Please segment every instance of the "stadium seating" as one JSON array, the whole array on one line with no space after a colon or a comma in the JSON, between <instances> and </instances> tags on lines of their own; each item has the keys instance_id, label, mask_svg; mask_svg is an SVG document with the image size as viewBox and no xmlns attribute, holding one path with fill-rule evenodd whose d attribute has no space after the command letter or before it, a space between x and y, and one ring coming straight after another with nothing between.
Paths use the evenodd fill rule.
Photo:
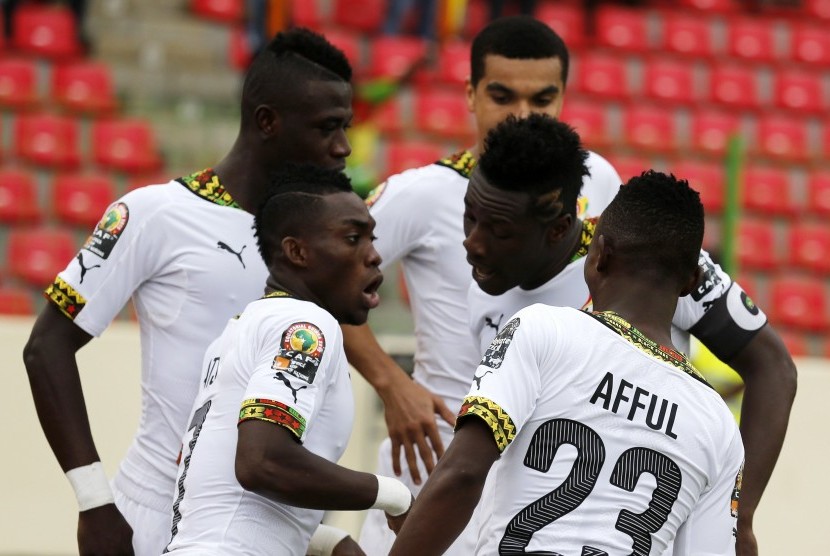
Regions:
<instances>
[{"instance_id":1,"label":"stadium seating","mask_svg":"<svg viewBox=\"0 0 830 556\"><path fill-rule=\"evenodd\" d=\"M740 131L740 117L730 112L704 109L693 112L691 120L691 136L692 148L703 153L720 156L726 152L729 139L732 134Z\"/></svg>"},{"instance_id":2,"label":"stadium seating","mask_svg":"<svg viewBox=\"0 0 830 556\"><path fill-rule=\"evenodd\" d=\"M773 270L779 262L775 239L776 231L771 221L752 219L742 219L738 225L736 243L738 263L741 268L768 270Z\"/></svg>"},{"instance_id":3,"label":"stadium seating","mask_svg":"<svg viewBox=\"0 0 830 556\"><path fill-rule=\"evenodd\" d=\"M604 47L629 51L644 52L649 50L647 13L643 10L603 4L595 11L595 44Z\"/></svg>"},{"instance_id":4,"label":"stadium seating","mask_svg":"<svg viewBox=\"0 0 830 556\"><path fill-rule=\"evenodd\" d=\"M606 54L587 53L575 60L572 68L576 74L572 80L578 92L608 99L625 99L630 98L631 93L624 59Z\"/></svg>"},{"instance_id":5,"label":"stadium seating","mask_svg":"<svg viewBox=\"0 0 830 556\"><path fill-rule=\"evenodd\" d=\"M53 212L59 221L70 225L79 226L85 229L90 229L98 222L108 206L116 197L114 184L109 176L100 174L60 174L54 178L51 193L51 204L53 208Z\"/></svg>"},{"instance_id":6,"label":"stadium seating","mask_svg":"<svg viewBox=\"0 0 830 556\"><path fill-rule=\"evenodd\" d=\"M623 127L625 140L629 146L639 149L651 151L671 151L677 147L677 133L675 119L673 111L646 105L638 105L628 108L625 112L623 118Z\"/></svg>"},{"instance_id":7,"label":"stadium seating","mask_svg":"<svg viewBox=\"0 0 830 556\"><path fill-rule=\"evenodd\" d=\"M28 315L34 313L34 305L32 297L32 293L29 289L17 287L9 287L5 286L0 288L0 314L5 315Z\"/></svg>"},{"instance_id":8,"label":"stadium seating","mask_svg":"<svg viewBox=\"0 0 830 556\"><path fill-rule=\"evenodd\" d=\"M80 162L81 157L78 147L80 133L78 121L70 117L43 113L38 114L22 114L17 116L14 126L14 139L16 155L25 161L38 165L62 168L69 168L76 167Z\"/></svg>"},{"instance_id":9,"label":"stadium seating","mask_svg":"<svg viewBox=\"0 0 830 556\"><path fill-rule=\"evenodd\" d=\"M775 50L774 29L771 23L767 20L755 17L756 18L735 18L728 22L727 35L727 54L731 57L756 62L772 62L778 57Z\"/></svg>"},{"instance_id":10,"label":"stadium seating","mask_svg":"<svg viewBox=\"0 0 830 556\"><path fill-rule=\"evenodd\" d=\"M34 176L30 173L21 169L10 169L0 169L0 222L8 224L17 224L35 222L41 218L41 212L38 201L37 187Z\"/></svg>"},{"instance_id":11,"label":"stadium seating","mask_svg":"<svg viewBox=\"0 0 830 556\"><path fill-rule=\"evenodd\" d=\"M438 59L438 76L440 80L446 84L457 85L463 85L470 74L470 44L462 41L450 41L442 44L440 48Z\"/></svg>"},{"instance_id":12,"label":"stadium seating","mask_svg":"<svg viewBox=\"0 0 830 556\"><path fill-rule=\"evenodd\" d=\"M799 161L805 160L811 156L811 145L808 140L809 134L807 121L774 114L761 116L757 121L757 132L755 136L756 143L753 150L763 156L782 160Z\"/></svg>"},{"instance_id":13,"label":"stadium seating","mask_svg":"<svg viewBox=\"0 0 830 556\"><path fill-rule=\"evenodd\" d=\"M78 40L75 20L71 12L67 7L28 2L20 4L14 13L12 43L15 49L23 53L44 57L55 60L70 59L82 55L84 49Z\"/></svg>"},{"instance_id":14,"label":"stadium seating","mask_svg":"<svg viewBox=\"0 0 830 556\"><path fill-rule=\"evenodd\" d=\"M585 102L577 100L565 101L560 119L573 127L579 134L584 144L590 148L606 147L610 142L608 118L606 111L600 103L592 102Z\"/></svg>"},{"instance_id":15,"label":"stadium seating","mask_svg":"<svg viewBox=\"0 0 830 556\"><path fill-rule=\"evenodd\" d=\"M652 166L648 159L636 157L619 157L615 156L610 162L618 173L623 183L627 182L631 177L638 176L644 171L651 168Z\"/></svg>"},{"instance_id":16,"label":"stadium seating","mask_svg":"<svg viewBox=\"0 0 830 556\"><path fill-rule=\"evenodd\" d=\"M694 67L690 64L684 63L678 60L657 58L646 61L643 72L643 79L644 93L646 98L665 102L688 104L698 100L699 96L696 90L697 80L694 73Z\"/></svg>"},{"instance_id":17,"label":"stadium seating","mask_svg":"<svg viewBox=\"0 0 830 556\"><path fill-rule=\"evenodd\" d=\"M71 234L67 230L42 228L30 229L18 229L12 230L9 234L7 259L11 275L39 288L45 287L52 281L57 273L65 267L75 254L77 248L76 243Z\"/></svg>"},{"instance_id":18,"label":"stadium seating","mask_svg":"<svg viewBox=\"0 0 830 556\"><path fill-rule=\"evenodd\" d=\"M691 8L707 12L728 13L733 13L741 10L743 7L740 0L678 0L677 5L681 7Z\"/></svg>"},{"instance_id":19,"label":"stadium seating","mask_svg":"<svg viewBox=\"0 0 830 556\"><path fill-rule=\"evenodd\" d=\"M396 79L401 77L411 70L414 65L421 62L426 54L426 42L421 39L410 37L402 37L382 36L373 40L371 44L371 53L370 72L373 77L386 77Z\"/></svg>"},{"instance_id":20,"label":"stadium seating","mask_svg":"<svg viewBox=\"0 0 830 556\"><path fill-rule=\"evenodd\" d=\"M190 9L196 14L201 17L225 23L230 23L242 21L245 11L245 0L190 0Z\"/></svg>"},{"instance_id":21,"label":"stadium seating","mask_svg":"<svg viewBox=\"0 0 830 556\"><path fill-rule=\"evenodd\" d=\"M774 103L777 107L802 112L821 114L830 111L830 101L825 102L824 98L821 74L814 72L808 72L801 70L776 72L774 79Z\"/></svg>"},{"instance_id":22,"label":"stadium seating","mask_svg":"<svg viewBox=\"0 0 830 556\"><path fill-rule=\"evenodd\" d=\"M35 106L39 101L37 89L37 67L36 62L25 58L11 57L2 57L0 61L0 106L11 108L17 110L24 110Z\"/></svg>"},{"instance_id":23,"label":"stadium seating","mask_svg":"<svg viewBox=\"0 0 830 556\"><path fill-rule=\"evenodd\" d=\"M828 300L823 281L794 276L776 277L772 282L770 288L770 302L768 314L773 323L805 330L822 331L828 328L827 304Z\"/></svg>"},{"instance_id":24,"label":"stadium seating","mask_svg":"<svg viewBox=\"0 0 830 556\"><path fill-rule=\"evenodd\" d=\"M662 38L658 46L660 50L664 52L680 54L701 59L710 58L714 53L714 42L712 25L707 18L672 11L665 14L662 20Z\"/></svg>"},{"instance_id":25,"label":"stadium seating","mask_svg":"<svg viewBox=\"0 0 830 556\"><path fill-rule=\"evenodd\" d=\"M404 115L401 107L402 103L400 97L396 96L385 101L381 104L373 109L368 115L368 122L377 127L380 132L390 135L397 135L407 129L409 122L404 119Z\"/></svg>"},{"instance_id":26,"label":"stadium seating","mask_svg":"<svg viewBox=\"0 0 830 556\"><path fill-rule=\"evenodd\" d=\"M823 217L830 217L830 171L815 170L809 174L807 183L808 199L808 207L809 211Z\"/></svg>"},{"instance_id":27,"label":"stadium seating","mask_svg":"<svg viewBox=\"0 0 830 556\"><path fill-rule=\"evenodd\" d=\"M302 0L291 0L291 19L294 25L314 29L320 29L323 19L318 9L316 1ZM327 36L329 31L326 31Z\"/></svg>"},{"instance_id":28,"label":"stadium seating","mask_svg":"<svg viewBox=\"0 0 830 556\"><path fill-rule=\"evenodd\" d=\"M803 4L806 14L826 21L830 21L830 0L803 0Z\"/></svg>"},{"instance_id":29,"label":"stadium seating","mask_svg":"<svg viewBox=\"0 0 830 556\"><path fill-rule=\"evenodd\" d=\"M590 40L585 33L586 26L585 13L580 5L561 2L540 2L533 15L554 29L561 37L570 50L577 50L586 46Z\"/></svg>"},{"instance_id":30,"label":"stadium seating","mask_svg":"<svg viewBox=\"0 0 830 556\"><path fill-rule=\"evenodd\" d=\"M109 68L106 64L89 61L81 61L57 65L52 69L51 92L52 99L67 110L82 113L90 113L100 115L111 113L116 107L116 102L112 78Z\"/></svg>"},{"instance_id":31,"label":"stadium seating","mask_svg":"<svg viewBox=\"0 0 830 556\"><path fill-rule=\"evenodd\" d=\"M671 171L678 177L687 180L692 188L698 191L707 214L717 214L723 210L725 199L725 177L722 164L681 160L672 166Z\"/></svg>"},{"instance_id":32,"label":"stadium seating","mask_svg":"<svg viewBox=\"0 0 830 556\"><path fill-rule=\"evenodd\" d=\"M709 78L711 101L729 108L750 110L758 108L760 104L758 79L755 69L749 66L732 63L717 64L710 72Z\"/></svg>"},{"instance_id":33,"label":"stadium seating","mask_svg":"<svg viewBox=\"0 0 830 556\"><path fill-rule=\"evenodd\" d=\"M777 331L791 356L796 357L802 357L811 355L805 336L795 331L783 329L778 329Z\"/></svg>"},{"instance_id":34,"label":"stadium seating","mask_svg":"<svg viewBox=\"0 0 830 556\"><path fill-rule=\"evenodd\" d=\"M412 141L397 141L393 140L386 143L386 176L396 174L408 169L415 168L432 163L449 154L441 147L432 142Z\"/></svg>"},{"instance_id":35,"label":"stadium seating","mask_svg":"<svg viewBox=\"0 0 830 556\"><path fill-rule=\"evenodd\" d=\"M417 91L415 99L415 124L417 129L424 132L446 137L455 137L463 139L470 139L473 135L473 129L470 115L467 106L466 99L457 91L453 90L431 89Z\"/></svg>"},{"instance_id":36,"label":"stadium seating","mask_svg":"<svg viewBox=\"0 0 830 556\"><path fill-rule=\"evenodd\" d=\"M811 23L800 23L792 25L790 37L790 57L797 61L814 64L818 67L827 67L830 63L830 35L825 27Z\"/></svg>"},{"instance_id":37,"label":"stadium seating","mask_svg":"<svg viewBox=\"0 0 830 556\"><path fill-rule=\"evenodd\" d=\"M381 25L386 12L387 4L386 0L333 0L333 21L338 25L367 33L374 33L380 30Z\"/></svg>"},{"instance_id":38,"label":"stadium seating","mask_svg":"<svg viewBox=\"0 0 830 556\"><path fill-rule=\"evenodd\" d=\"M830 273L830 228L825 224L795 223L789 231L789 245L790 261L794 266L822 273Z\"/></svg>"},{"instance_id":39,"label":"stadium seating","mask_svg":"<svg viewBox=\"0 0 830 556\"><path fill-rule=\"evenodd\" d=\"M795 213L796 207L793 199L788 172L779 168L759 166L752 166L744 170L743 206L748 210L758 214L790 216Z\"/></svg>"},{"instance_id":40,"label":"stadium seating","mask_svg":"<svg viewBox=\"0 0 830 556\"><path fill-rule=\"evenodd\" d=\"M94 122L92 128L92 144L94 161L103 168L123 171L128 173L143 172L152 172L159 169L161 162L157 152L153 130L146 121L134 119L110 120Z\"/></svg>"}]
</instances>

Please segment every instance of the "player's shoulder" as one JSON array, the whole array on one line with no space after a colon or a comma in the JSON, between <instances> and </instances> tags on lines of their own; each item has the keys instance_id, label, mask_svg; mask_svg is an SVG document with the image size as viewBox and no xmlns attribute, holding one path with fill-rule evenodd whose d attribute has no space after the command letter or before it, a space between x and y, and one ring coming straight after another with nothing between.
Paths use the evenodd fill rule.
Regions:
<instances>
[{"instance_id":1,"label":"player's shoulder","mask_svg":"<svg viewBox=\"0 0 830 556\"><path fill-rule=\"evenodd\" d=\"M248 329L284 329L296 323L306 323L330 336L340 334L339 324L333 315L315 303L298 299L282 292L276 292L250 302L240 317Z\"/></svg>"},{"instance_id":2,"label":"player's shoulder","mask_svg":"<svg viewBox=\"0 0 830 556\"><path fill-rule=\"evenodd\" d=\"M588 156L586 160L586 164L591 174L591 180L611 180L617 182L621 181L619 175L611 163L605 158L599 154L593 151L588 151Z\"/></svg>"},{"instance_id":3,"label":"player's shoulder","mask_svg":"<svg viewBox=\"0 0 830 556\"><path fill-rule=\"evenodd\" d=\"M400 173L390 176L381 184L371 192L367 198L367 203L370 207L380 201L382 197L404 196L409 198L414 197L432 198L437 194L456 184L466 189L466 185L474 160L468 152L463 152L417 168L408 169Z\"/></svg>"},{"instance_id":4,"label":"player's shoulder","mask_svg":"<svg viewBox=\"0 0 830 556\"><path fill-rule=\"evenodd\" d=\"M555 306L542 303L534 303L517 311L512 318L525 320L533 328L543 327L548 328L565 324L566 329L572 329L573 325L577 325L586 324L590 319L585 318L585 313L577 309L569 307Z\"/></svg>"}]
</instances>

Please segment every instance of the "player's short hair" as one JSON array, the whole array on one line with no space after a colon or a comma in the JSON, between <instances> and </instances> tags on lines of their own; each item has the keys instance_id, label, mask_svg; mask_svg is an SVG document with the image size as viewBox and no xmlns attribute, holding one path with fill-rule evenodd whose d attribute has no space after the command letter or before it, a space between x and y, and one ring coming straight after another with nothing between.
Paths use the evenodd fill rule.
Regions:
<instances>
[{"instance_id":1,"label":"player's short hair","mask_svg":"<svg viewBox=\"0 0 830 556\"><path fill-rule=\"evenodd\" d=\"M273 261L273 255L280 247L280 243L285 236L296 234L304 228L313 228L320 208L322 198L326 195L352 191L350 179L339 170L323 168L307 164L287 164L272 174L267 195L255 215L254 228L260 254L269 268Z\"/></svg>"},{"instance_id":2,"label":"player's short hair","mask_svg":"<svg viewBox=\"0 0 830 556\"><path fill-rule=\"evenodd\" d=\"M351 82L352 69L344 53L329 42L324 36L304 28L294 28L278 33L270 42L253 60L245 76L242 91L242 119L244 124L253 116L253 112L256 107L263 104L273 104L278 106L280 99L294 92L297 84L314 80Z\"/></svg>"},{"instance_id":3,"label":"player's short hair","mask_svg":"<svg viewBox=\"0 0 830 556\"><path fill-rule=\"evenodd\" d=\"M549 221L561 214L576 215L577 201L582 185L583 177L590 174L586 164L588 153L582 146L579 135L567 124L544 114L534 113L525 118L510 115L489 132L485 140L485 148L479 159L478 168L488 183L501 190L529 193L534 199L533 210L536 217L543 221Z\"/></svg>"},{"instance_id":4,"label":"player's short hair","mask_svg":"<svg viewBox=\"0 0 830 556\"><path fill-rule=\"evenodd\" d=\"M650 170L629 179L602 214L598 232L613 238L615 251L623 255L629 267L635 268L652 269L656 276L673 276L685 281L697 266L704 233L704 210L698 192L692 189L686 180L677 178L673 175Z\"/></svg>"},{"instance_id":5,"label":"player's short hair","mask_svg":"<svg viewBox=\"0 0 830 556\"><path fill-rule=\"evenodd\" d=\"M569 64L569 52L562 38L546 24L530 16L521 15L496 19L488 25L474 38L471 49L471 84L475 87L483 76L485 71L485 59L487 55L496 55L511 59L535 59L557 58L561 61L563 85L567 83Z\"/></svg>"}]
</instances>

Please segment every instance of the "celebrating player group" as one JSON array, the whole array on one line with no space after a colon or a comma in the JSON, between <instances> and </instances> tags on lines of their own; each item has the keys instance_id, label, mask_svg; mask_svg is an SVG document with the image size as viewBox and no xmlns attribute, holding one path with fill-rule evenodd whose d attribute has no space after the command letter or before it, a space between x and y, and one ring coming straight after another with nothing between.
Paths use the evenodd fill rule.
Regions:
<instances>
[{"instance_id":1,"label":"celebrating player group","mask_svg":"<svg viewBox=\"0 0 830 556\"><path fill-rule=\"evenodd\" d=\"M758 555L752 520L783 443L796 385L794 364L763 312L702 248L704 216L699 196L682 177L648 170L624 183L606 159L584 149L577 132L560 120L570 60L564 41L549 26L526 15L496 19L475 36L465 97L478 129L474 146L437 162L390 177L362 202L343 172L350 148L346 133L352 119L352 71L344 55L321 35L299 28L279 33L251 64L242 89L240 132L230 152L212 168L131 192L111 205L79 253L46 291L49 302L35 324L23 354L42 428L78 499L78 549L81 554L279 555L364 554ZM131 297L139 317L142 349L142 415L136 437L111 484L102 469L89 426L75 353L107 327ZM410 378L381 348L365 320L378 303L383 270L396 261L402 265L415 321L415 370ZM382 399L389 436L380 446L377 469L357 472L337 464L355 426L349 364L365 377ZM740 430L719 395L687 359L691 334L737 371L746 383ZM325 510L370 510L358 539L321 523Z\"/></svg>"}]
</instances>

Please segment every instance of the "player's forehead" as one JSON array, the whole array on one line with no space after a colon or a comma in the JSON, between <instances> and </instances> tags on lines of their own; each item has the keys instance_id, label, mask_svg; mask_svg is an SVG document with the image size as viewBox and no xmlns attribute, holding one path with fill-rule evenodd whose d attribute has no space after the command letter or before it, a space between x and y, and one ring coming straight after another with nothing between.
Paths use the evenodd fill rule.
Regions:
<instances>
[{"instance_id":1,"label":"player's forehead","mask_svg":"<svg viewBox=\"0 0 830 556\"><path fill-rule=\"evenodd\" d=\"M542 58L538 59L510 58L495 54L487 54L484 59L484 72L478 85L485 87L499 85L516 91L530 94L554 86L560 90L564 89L562 63L559 57Z\"/></svg>"},{"instance_id":2,"label":"player's forehead","mask_svg":"<svg viewBox=\"0 0 830 556\"><path fill-rule=\"evenodd\" d=\"M374 220L369 213L365 204L356 193L344 191L323 196L320 220L324 227L334 233L345 228L354 228L371 230L374 226Z\"/></svg>"},{"instance_id":3,"label":"player's forehead","mask_svg":"<svg viewBox=\"0 0 830 556\"><path fill-rule=\"evenodd\" d=\"M526 215L530 206L531 196L527 193L500 189L488 181L485 174L477 167L471 174L465 198L465 205L468 209L473 210L477 213L478 218L511 219Z\"/></svg>"},{"instance_id":4,"label":"player's forehead","mask_svg":"<svg viewBox=\"0 0 830 556\"><path fill-rule=\"evenodd\" d=\"M294 100L291 104L294 109L307 116L317 117L329 114L350 117L351 113L352 88L350 83L340 80L334 80L312 79L298 85Z\"/></svg>"}]
</instances>

